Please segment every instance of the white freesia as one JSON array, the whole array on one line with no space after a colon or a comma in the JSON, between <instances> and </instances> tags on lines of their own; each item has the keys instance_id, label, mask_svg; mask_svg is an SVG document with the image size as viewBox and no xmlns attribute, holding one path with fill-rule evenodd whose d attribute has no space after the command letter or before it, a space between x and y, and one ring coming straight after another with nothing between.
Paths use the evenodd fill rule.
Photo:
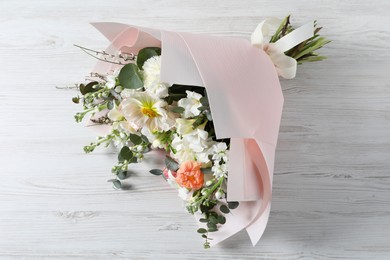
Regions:
<instances>
[{"instance_id":1,"label":"white freesia","mask_svg":"<svg viewBox=\"0 0 390 260\"><path fill-rule=\"evenodd\" d=\"M202 106L201 102L200 104L200 100L202 97L203 96L195 92L190 91L186 91L187 97L185 98L180 99L178 102L178 106L183 107L185 110L183 114L185 118L189 118L192 117L197 116L200 114L200 110L198 108Z\"/></svg>"},{"instance_id":2,"label":"white freesia","mask_svg":"<svg viewBox=\"0 0 390 260\"><path fill-rule=\"evenodd\" d=\"M131 97L126 99L122 101L120 105L120 109L127 121L132 124L134 128L139 129L147 127L150 132L157 131L168 131L173 127L175 122L173 114L165 110L166 102L153 96L146 92L136 92Z\"/></svg>"},{"instance_id":3,"label":"white freesia","mask_svg":"<svg viewBox=\"0 0 390 260\"><path fill-rule=\"evenodd\" d=\"M145 61L142 68L143 69L144 81L144 86L145 90L155 95L160 98L163 98L168 96L168 92L169 84L163 82L162 83L160 79L161 65L161 56L154 56Z\"/></svg>"}]
</instances>

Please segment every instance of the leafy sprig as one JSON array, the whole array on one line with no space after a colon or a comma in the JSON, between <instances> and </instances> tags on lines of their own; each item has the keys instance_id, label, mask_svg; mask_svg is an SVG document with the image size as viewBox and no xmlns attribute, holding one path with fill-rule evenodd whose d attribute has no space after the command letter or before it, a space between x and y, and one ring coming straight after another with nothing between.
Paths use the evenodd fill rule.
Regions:
<instances>
[{"instance_id":1,"label":"leafy sprig","mask_svg":"<svg viewBox=\"0 0 390 260\"><path fill-rule=\"evenodd\" d=\"M285 52L286 55L293 58L297 60L298 64L303 64L301 63L307 62L320 61L325 59L327 57L319 55L316 51L331 42L325 38L320 36L319 33L322 27L317 27L317 23L318 22L314 21L314 36ZM269 43L274 43L284 36L291 32L295 29L290 22L290 15L283 19L283 20L279 27L271 38Z\"/></svg>"}]
</instances>

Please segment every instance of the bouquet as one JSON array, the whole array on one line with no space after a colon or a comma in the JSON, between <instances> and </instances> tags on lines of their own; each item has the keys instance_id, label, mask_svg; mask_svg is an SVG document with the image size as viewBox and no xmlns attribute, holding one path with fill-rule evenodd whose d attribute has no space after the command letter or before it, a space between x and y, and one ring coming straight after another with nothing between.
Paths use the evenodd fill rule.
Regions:
<instances>
[{"instance_id":1,"label":"bouquet","mask_svg":"<svg viewBox=\"0 0 390 260\"><path fill-rule=\"evenodd\" d=\"M77 85L80 93L72 101L82 105L83 110L75 115L76 122L81 122L88 115L87 124L98 126L107 132L83 148L86 153L93 152L97 146L113 144L119 148L118 161L111 170L115 178L110 180L115 188L122 189L121 181L127 177L132 164L141 162L148 151L157 150L164 155L164 166L158 169L151 169L149 173L164 178L184 202L187 211L196 217L199 224L198 232L204 240L205 249L217 243L246 227L254 246L260 238L266 226L270 209L274 156L283 102L278 76L286 78L295 78L297 64L325 59L315 52L329 42L318 34L321 28L312 22L296 29L291 25L289 16L282 20L271 18L259 23L250 40L162 31L113 23L92 24L112 42L106 51L97 51L78 46L83 51L99 60L97 66L84 83Z\"/></svg>"}]
</instances>

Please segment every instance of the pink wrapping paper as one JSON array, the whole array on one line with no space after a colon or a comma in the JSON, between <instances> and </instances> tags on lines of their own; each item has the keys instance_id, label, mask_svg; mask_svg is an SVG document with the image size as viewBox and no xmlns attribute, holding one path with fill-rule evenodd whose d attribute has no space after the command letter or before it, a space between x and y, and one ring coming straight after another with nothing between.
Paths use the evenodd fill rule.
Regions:
<instances>
[{"instance_id":1,"label":"pink wrapping paper","mask_svg":"<svg viewBox=\"0 0 390 260\"><path fill-rule=\"evenodd\" d=\"M106 51L112 53L118 50L136 53L144 47L162 47L162 57L161 80L168 83L189 85L204 86L207 90L214 122L217 138L231 138L231 143L229 155L229 171L227 191L229 201L240 201L240 206L226 216L227 220L225 225L212 234L211 245L214 245L245 228L254 246L259 241L265 229L271 208L272 186L275 153L283 104L283 97L277 72L268 55L263 50L253 47L249 40L200 34L182 33L138 27L115 23L93 23L95 27L108 38L111 44ZM114 65L107 63L99 62L94 71L104 73L112 69Z\"/></svg>"}]
</instances>

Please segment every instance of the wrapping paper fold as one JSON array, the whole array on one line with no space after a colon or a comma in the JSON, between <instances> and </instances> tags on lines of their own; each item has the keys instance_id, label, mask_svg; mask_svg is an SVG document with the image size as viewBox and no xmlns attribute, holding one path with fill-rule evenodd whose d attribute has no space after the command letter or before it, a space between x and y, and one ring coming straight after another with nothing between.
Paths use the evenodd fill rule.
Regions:
<instances>
[{"instance_id":1,"label":"wrapping paper fold","mask_svg":"<svg viewBox=\"0 0 390 260\"><path fill-rule=\"evenodd\" d=\"M118 50L136 53L144 47L162 47L161 80L167 83L189 85L204 86L207 90L217 138L231 138L231 143L229 155L229 174L227 190L228 201L240 201L240 206L227 215L226 224L221 227L218 232L213 233L211 244L216 244L245 228L254 246L259 241L265 229L270 212L271 204L275 149L277 142L283 104L283 97L277 72L273 63L268 55L262 50L253 46L249 40L236 38L222 37L200 34L182 33L138 27L115 23L92 23L112 43L106 50L112 53ZM104 73L112 69L114 65L107 63L99 62L94 71Z\"/></svg>"}]
</instances>

